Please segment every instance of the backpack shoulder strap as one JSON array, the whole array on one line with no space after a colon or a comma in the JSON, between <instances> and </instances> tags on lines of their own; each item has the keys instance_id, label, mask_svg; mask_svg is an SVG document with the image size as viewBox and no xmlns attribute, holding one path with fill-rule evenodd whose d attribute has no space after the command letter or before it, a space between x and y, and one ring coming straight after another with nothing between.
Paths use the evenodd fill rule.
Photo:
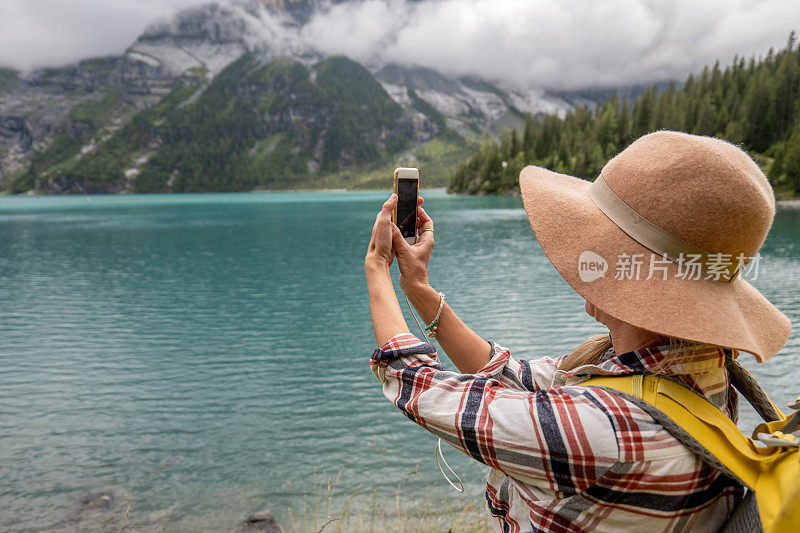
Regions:
<instances>
[{"instance_id":1,"label":"backpack shoulder strap","mask_svg":"<svg viewBox=\"0 0 800 533\"><path fill-rule=\"evenodd\" d=\"M596 386L604 388L615 394L624 393L623 397L643 409L694 452L713 466L718 468L734 479L753 489L762 469L763 463L768 462L780 454L780 448L764 448L756 446L754 442L742 433L733 421L707 400L683 386L667 379L650 375L609 376L593 377L577 386Z\"/></svg>"},{"instance_id":2,"label":"backpack shoulder strap","mask_svg":"<svg viewBox=\"0 0 800 533\"><path fill-rule=\"evenodd\" d=\"M739 363L732 356L730 350L726 349L725 367L727 371L731 383L737 390L751 405L762 418L766 422L772 422L782 420L785 416L781 410L774 404L750 373Z\"/></svg>"},{"instance_id":3,"label":"backpack shoulder strap","mask_svg":"<svg viewBox=\"0 0 800 533\"><path fill-rule=\"evenodd\" d=\"M634 375L633 376L611 377L593 377L579 386L590 386L602 388L634 404L646 412L677 439L705 462L721 471L727 476L745 485L747 484L713 455L685 429L653 404L643 399L645 375Z\"/></svg>"},{"instance_id":4,"label":"backpack shoulder strap","mask_svg":"<svg viewBox=\"0 0 800 533\"><path fill-rule=\"evenodd\" d=\"M648 375L628 375L624 376L597 376L576 385L602 388L631 402L649 414L675 437L708 464L750 489L724 528L724 532L765 531L772 533L784 531L797 531L800 524L800 467L797 447L789 449L779 446L759 447L739 430L736 424L706 399L677 383L660 377ZM787 419L768 424L784 423Z\"/></svg>"}]
</instances>

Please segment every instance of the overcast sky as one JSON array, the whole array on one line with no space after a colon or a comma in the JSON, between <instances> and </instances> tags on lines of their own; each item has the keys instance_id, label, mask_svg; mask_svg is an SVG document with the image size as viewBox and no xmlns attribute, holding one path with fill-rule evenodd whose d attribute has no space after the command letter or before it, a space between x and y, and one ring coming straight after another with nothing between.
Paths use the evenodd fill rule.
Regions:
<instances>
[{"instance_id":1,"label":"overcast sky","mask_svg":"<svg viewBox=\"0 0 800 533\"><path fill-rule=\"evenodd\" d=\"M782 47L790 31L800 25L800 0L431 0L419 3L402 0L359 0L322 11L292 37L306 46L328 53L342 53L359 60L370 59L377 51L382 59L427 66L453 74L475 74L516 84L561 88L627 84L682 77L719 58L724 64L736 55L764 54L769 47ZM151 21L187 6L206 3L201 0L0 0L0 64L23 70L72 62L80 58L121 53Z\"/></svg>"}]
</instances>

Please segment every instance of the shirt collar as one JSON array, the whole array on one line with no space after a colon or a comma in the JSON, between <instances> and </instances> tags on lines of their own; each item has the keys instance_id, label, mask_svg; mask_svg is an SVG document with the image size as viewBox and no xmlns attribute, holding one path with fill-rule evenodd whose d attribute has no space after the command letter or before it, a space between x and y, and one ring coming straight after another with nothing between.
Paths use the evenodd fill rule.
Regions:
<instances>
[{"instance_id":1,"label":"shirt collar","mask_svg":"<svg viewBox=\"0 0 800 533\"><path fill-rule=\"evenodd\" d=\"M722 348L713 345L698 343L692 343L686 344L684 350L676 354L669 354L671 345L657 342L632 351L617 355L613 348L609 348L601 360L597 364L582 365L568 372L557 371L556 379L565 383L579 381L579 376L596 375L654 374L679 376L684 375L709 373L723 368L725 364L725 354ZM734 350L734 357L739 354Z\"/></svg>"}]
</instances>

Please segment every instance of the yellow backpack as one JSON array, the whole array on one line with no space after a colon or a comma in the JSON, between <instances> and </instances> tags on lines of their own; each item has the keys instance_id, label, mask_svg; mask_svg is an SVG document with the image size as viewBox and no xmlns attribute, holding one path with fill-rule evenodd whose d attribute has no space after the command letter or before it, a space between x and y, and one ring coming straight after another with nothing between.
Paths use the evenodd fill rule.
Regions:
<instances>
[{"instance_id":1,"label":"yellow backpack","mask_svg":"<svg viewBox=\"0 0 800 533\"><path fill-rule=\"evenodd\" d=\"M747 487L745 498L731 516L722 531L727 532L744 532L787 533L800 532L800 425L800 399L790 407L797 411L787 417L775 406L745 369L729 358L726 365L731 381L766 421L757 427L751 439L745 436L733 421L707 400L683 386L668 379L652 375L594 376L578 385L602 387L641 407L679 440L706 462Z\"/></svg>"}]
</instances>

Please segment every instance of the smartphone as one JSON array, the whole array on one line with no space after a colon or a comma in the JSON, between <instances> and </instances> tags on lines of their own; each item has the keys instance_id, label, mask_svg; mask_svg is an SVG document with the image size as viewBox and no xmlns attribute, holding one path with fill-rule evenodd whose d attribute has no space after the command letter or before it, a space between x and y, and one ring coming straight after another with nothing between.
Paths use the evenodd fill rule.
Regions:
<instances>
[{"instance_id":1,"label":"smartphone","mask_svg":"<svg viewBox=\"0 0 800 533\"><path fill-rule=\"evenodd\" d=\"M399 228L402 235L409 244L415 244L417 237L417 211L420 176L419 172L417 168L409 168L401 167L394 170L394 191L398 196L398 200L393 213L393 221Z\"/></svg>"}]
</instances>

